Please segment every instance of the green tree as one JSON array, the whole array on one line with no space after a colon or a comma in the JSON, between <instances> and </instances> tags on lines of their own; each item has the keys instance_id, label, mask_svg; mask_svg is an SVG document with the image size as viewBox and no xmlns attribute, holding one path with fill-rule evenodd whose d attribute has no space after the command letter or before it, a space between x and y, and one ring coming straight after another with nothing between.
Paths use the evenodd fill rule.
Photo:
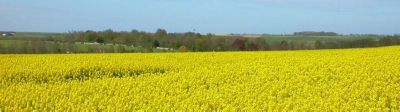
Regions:
<instances>
[{"instance_id":1,"label":"green tree","mask_svg":"<svg viewBox=\"0 0 400 112\"><path fill-rule=\"evenodd\" d=\"M160 47L160 44L158 40L155 40L153 43L153 47L155 48Z\"/></svg>"},{"instance_id":2,"label":"green tree","mask_svg":"<svg viewBox=\"0 0 400 112\"><path fill-rule=\"evenodd\" d=\"M98 43L104 43L105 42L103 38L99 37L96 39L97 44Z\"/></svg>"},{"instance_id":3,"label":"green tree","mask_svg":"<svg viewBox=\"0 0 400 112\"><path fill-rule=\"evenodd\" d=\"M238 38L236 39L235 39L233 43L232 42L232 46L234 47L234 50L244 50L246 48L245 41L242 39Z\"/></svg>"},{"instance_id":4,"label":"green tree","mask_svg":"<svg viewBox=\"0 0 400 112\"><path fill-rule=\"evenodd\" d=\"M113 30L112 29L108 29L104 31L103 34L103 35L105 39L105 43L111 43L115 45L115 40L117 36L118 35L115 35Z\"/></svg>"},{"instance_id":5,"label":"green tree","mask_svg":"<svg viewBox=\"0 0 400 112\"><path fill-rule=\"evenodd\" d=\"M318 41L315 41L314 45L315 49L322 49L323 47L323 45L321 41L320 40L316 40Z\"/></svg>"},{"instance_id":6,"label":"green tree","mask_svg":"<svg viewBox=\"0 0 400 112\"><path fill-rule=\"evenodd\" d=\"M118 53L122 53L125 52L125 47L122 45L117 45L117 51Z\"/></svg>"},{"instance_id":7,"label":"green tree","mask_svg":"<svg viewBox=\"0 0 400 112\"><path fill-rule=\"evenodd\" d=\"M204 39L199 38L195 39L195 40L194 44L195 42L194 49L196 51L204 51L205 50L205 46L206 46L203 40Z\"/></svg>"},{"instance_id":8,"label":"green tree","mask_svg":"<svg viewBox=\"0 0 400 112\"><path fill-rule=\"evenodd\" d=\"M281 41L280 45L280 49L283 50L288 50L289 48L289 44L286 40L282 40L284 41Z\"/></svg>"},{"instance_id":9,"label":"green tree","mask_svg":"<svg viewBox=\"0 0 400 112\"><path fill-rule=\"evenodd\" d=\"M84 35L86 41L91 42L95 42L98 37L97 33L93 31L86 31L86 33Z\"/></svg>"},{"instance_id":10,"label":"green tree","mask_svg":"<svg viewBox=\"0 0 400 112\"><path fill-rule=\"evenodd\" d=\"M54 49L55 51L53 52L57 53L61 53L62 51L59 43L57 42L55 43L54 44Z\"/></svg>"},{"instance_id":11,"label":"green tree","mask_svg":"<svg viewBox=\"0 0 400 112\"><path fill-rule=\"evenodd\" d=\"M21 46L22 48L21 47L22 51L21 53L29 53L29 41L23 41Z\"/></svg>"},{"instance_id":12,"label":"green tree","mask_svg":"<svg viewBox=\"0 0 400 112\"><path fill-rule=\"evenodd\" d=\"M157 28L156 34L155 32L156 37L162 38L167 36L168 35L166 30L164 29L159 28L158 30Z\"/></svg>"},{"instance_id":13,"label":"green tree","mask_svg":"<svg viewBox=\"0 0 400 112\"><path fill-rule=\"evenodd\" d=\"M0 53L5 53L5 47L1 42L0 45Z\"/></svg>"},{"instance_id":14,"label":"green tree","mask_svg":"<svg viewBox=\"0 0 400 112\"><path fill-rule=\"evenodd\" d=\"M252 51L256 51L259 50L258 45L256 43L252 42L250 42L248 48L248 49Z\"/></svg>"},{"instance_id":15,"label":"green tree","mask_svg":"<svg viewBox=\"0 0 400 112\"><path fill-rule=\"evenodd\" d=\"M294 50L298 49L297 44L297 42L296 42L293 40L289 42L289 48L290 50Z\"/></svg>"},{"instance_id":16,"label":"green tree","mask_svg":"<svg viewBox=\"0 0 400 112\"><path fill-rule=\"evenodd\" d=\"M259 50L270 50L270 45L262 38L256 38L255 41L256 46L257 45Z\"/></svg>"},{"instance_id":17,"label":"green tree","mask_svg":"<svg viewBox=\"0 0 400 112\"><path fill-rule=\"evenodd\" d=\"M187 47L185 46L181 46L180 48L179 46L178 52L188 52L189 51Z\"/></svg>"}]
</instances>

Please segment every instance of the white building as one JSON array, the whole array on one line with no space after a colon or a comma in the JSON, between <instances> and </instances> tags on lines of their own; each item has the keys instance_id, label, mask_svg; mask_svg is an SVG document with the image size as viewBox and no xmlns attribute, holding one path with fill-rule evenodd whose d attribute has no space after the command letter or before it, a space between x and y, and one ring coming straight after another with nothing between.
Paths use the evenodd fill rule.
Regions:
<instances>
[{"instance_id":1,"label":"white building","mask_svg":"<svg viewBox=\"0 0 400 112\"><path fill-rule=\"evenodd\" d=\"M10 37L15 36L16 32L0 32L1 36L6 37Z\"/></svg>"}]
</instances>

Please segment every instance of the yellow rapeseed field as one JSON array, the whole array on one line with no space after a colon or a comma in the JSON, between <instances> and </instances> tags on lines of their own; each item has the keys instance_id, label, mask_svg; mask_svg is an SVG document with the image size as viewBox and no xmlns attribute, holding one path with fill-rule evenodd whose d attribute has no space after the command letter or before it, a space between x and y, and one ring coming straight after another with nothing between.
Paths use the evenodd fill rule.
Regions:
<instances>
[{"instance_id":1,"label":"yellow rapeseed field","mask_svg":"<svg viewBox=\"0 0 400 112\"><path fill-rule=\"evenodd\" d=\"M219 52L197 53L154 53L146 54L142 53L120 54L54 54L32 55L0 55L0 111L135 111L268 111L400 111L400 47L392 47L357 49L334 50L271 51L267 52Z\"/></svg>"}]
</instances>

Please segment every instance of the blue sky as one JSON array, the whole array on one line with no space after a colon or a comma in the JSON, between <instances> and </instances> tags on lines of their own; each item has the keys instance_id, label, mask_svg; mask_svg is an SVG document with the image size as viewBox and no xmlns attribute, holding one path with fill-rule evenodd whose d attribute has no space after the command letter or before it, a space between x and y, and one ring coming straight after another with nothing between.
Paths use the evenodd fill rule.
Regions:
<instances>
[{"instance_id":1,"label":"blue sky","mask_svg":"<svg viewBox=\"0 0 400 112\"><path fill-rule=\"evenodd\" d=\"M170 32L181 32L194 31L204 33L215 33L219 34L238 33L257 33L280 34L287 34L299 31L332 31L344 34L356 33L381 34L400 34L400 0L0 0L0 31L21 31L44 32L66 32L76 30L104 30L110 28L119 31L129 31L133 29L148 31L154 31L158 28L163 28Z\"/></svg>"}]
</instances>

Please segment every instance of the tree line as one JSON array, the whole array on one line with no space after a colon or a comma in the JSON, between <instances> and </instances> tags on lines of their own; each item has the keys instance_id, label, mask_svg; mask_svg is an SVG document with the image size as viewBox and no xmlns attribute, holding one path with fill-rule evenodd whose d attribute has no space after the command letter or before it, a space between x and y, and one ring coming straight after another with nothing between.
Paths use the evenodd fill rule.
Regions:
<instances>
[{"instance_id":1,"label":"tree line","mask_svg":"<svg viewBox=\"0 0 400 112\"><path fill-rule=\"evenodd\" d=\"M110 29L102 31L77 31L65 33L62 38L49 37L43 38L9 38L7 39L20 40L25 40L18 43L8 43L8 47L0 42L0 53L66 53L70 52L74 53L87 52L156 52L165 51L169 52L173 51L182 52L186 52L190 51L194 52L217 51L255 51L278 50L293 50L316 49L328 49L353 48L374 47L396 45L400 45L400 35L385 36L380 38L366 38L342 40L317 40L313 41L305 40L283 40L275 42L268 41L268 37L251 38L247 38L239 36L223 36L211 34L202 34L193 32L179 33L169 33L163 29L157 29L155 33L135 30L129 32L125 31L121 31L117 32ZM330 32L313 32L318 34L313 35L308 32L304 33L296 33L293 35L307 35L312 36L329 35L338 34ZM82 51L77 44L83 45L86 44L94 44L93 47L87 47L85 51ZM106 45L109 47L98 47L101 45ZM128 49L131 46L137 49Z\"/></svg>"}]
</instances>

